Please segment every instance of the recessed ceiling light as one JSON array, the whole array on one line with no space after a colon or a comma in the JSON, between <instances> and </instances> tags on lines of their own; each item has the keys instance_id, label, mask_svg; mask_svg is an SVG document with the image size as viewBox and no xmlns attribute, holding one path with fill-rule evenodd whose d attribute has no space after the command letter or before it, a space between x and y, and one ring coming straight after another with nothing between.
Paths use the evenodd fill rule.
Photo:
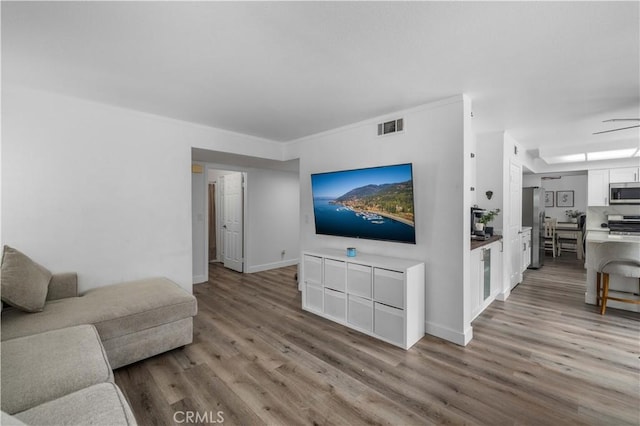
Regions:
<instances>
[{"instance_id":1,"label":"recessed ceiling light","mask_svg":"<svg viewBox=\"0 0 640 426\"><path fill-rule=\"evenodd\" d=\"M586 160L585 153L581 153L577 154L560 155L542 158L548 164L566 163L575 162L582 162Z\"/></svg>"},{"instance_id":2,"label":"recessed ceiling light","mask_svg":"<svg viewBox=\"0 0 640 426\"><path fill-rule=\"evenodd\" d=\"M616 150L593 152L587 152L587 161L608 160L612 159L629 158L633 156L637 149L619 149L621 150Z\"/></svg>"}]
</instances>

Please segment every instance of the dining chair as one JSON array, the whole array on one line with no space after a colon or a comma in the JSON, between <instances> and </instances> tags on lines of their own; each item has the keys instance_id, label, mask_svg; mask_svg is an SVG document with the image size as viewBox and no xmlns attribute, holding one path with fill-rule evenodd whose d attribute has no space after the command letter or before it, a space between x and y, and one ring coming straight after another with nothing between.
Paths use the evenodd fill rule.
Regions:
<instances>
[{"instance_id":1,"label":"dining chair","mask_svg":"<svg viewBox=\"0 0 640 426\"><path fill-rule=\"evenodd\" d=\"M545 219L544 228L544 237L545 251L551 250L554 258L559 254L558 249L559 248L557 234L556 230L557 226L557 219L550 219Z\"/></svg>"}]
</instances>

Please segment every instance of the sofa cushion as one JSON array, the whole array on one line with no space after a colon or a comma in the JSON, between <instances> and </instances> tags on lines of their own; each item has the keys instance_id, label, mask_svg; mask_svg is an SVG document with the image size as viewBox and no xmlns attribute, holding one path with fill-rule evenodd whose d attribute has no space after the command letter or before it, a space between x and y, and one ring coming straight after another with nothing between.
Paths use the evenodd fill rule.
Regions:
<instances>
[{"instance_id":1,"label":"sofa cushion","mask_svg":"<svg viewBox=\"0 0 640 426\"><path fill-rule=\"evenodd\" d=\"M0 425L7 426L28 426L23 423L23 422L19 420L15 417L8 414L3 411L0 411Z\"/></svg>"},{"instance_id":2,"label":"sofa cushion","mask_svg":"<svg viewBox=\"0 0 640 426\"><path fill-rule=\"evenodd\" d=\"M2 361L1 378L2 387L1 402L2 411L13 414L68 394L94 384L113 381L113 374L95 327L91 325L81 325L5 341L0 346L0 357Z\"/></svg>"},{"instance_id":3,"label":"sofa cushion","mask_svg":"<svg viewBox=\"0 0 640 426\"><path fill-rule=\"evenodd\" d=\"M26 312L38 312L42 310L45 304L51 273L46 269L32 260L27 256L15 249L8 246L4 246L2 261L0 278L1 282L1 299L5 302Z\"/></svg>"},{"instance_id":4,"label":"sofa cushion","mask_svg":"<svg viewBox=\"0 0 640 426\"><path fill-rule=\"evenodd\" d=\"M173 282L165 278L152 278L107 286L88 291L83 296L63 299L48 302L42 312L26 314L15 309L2 311L2 340L38 333L44 331L88 323L95 325L103 341L194 316L197 311L197 302L193 296Z\"/></svg>"},{"instance_id":5,"label":"sofa cushion","mask_svg":"<svg viewBox=\"0 0 640 426\"><path fill-rule=\"evenodd\" d=\"M16 418L29 425L90 425L99 426L136 425L136 421L124 396L116 385L112 383L103 383L91 386L60 398L35 407L15 415Z\"/></svg>"}]
</instances>

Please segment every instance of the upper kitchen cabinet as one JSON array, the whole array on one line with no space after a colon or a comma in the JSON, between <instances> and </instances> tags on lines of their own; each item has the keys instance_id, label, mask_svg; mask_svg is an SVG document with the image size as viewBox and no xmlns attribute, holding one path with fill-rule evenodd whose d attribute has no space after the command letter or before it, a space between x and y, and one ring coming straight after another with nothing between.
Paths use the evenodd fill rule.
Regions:
<instances>
[{"instance_id":1,"label":"upper kitchen cabinet","mask_svg":"<svg viewBox=\"0 0 640 426\"><path fill-rule=\"evenodd\" d=\"M587 206L609 206L609 194L610 170L606 169L601 170L588 170L587 195Z\"/></svg>"},{"instance_id":2,"label":"upper kitchen cabinet","mask_svg":"<svg viewBox=\"0 0 640 426\"><path fill-rule=\"evenodd\" d=\"M631 167L629 168L618 168L609 170L609 183L640 182L640 168L636 167Z\"/></svg>"}]
</instances>

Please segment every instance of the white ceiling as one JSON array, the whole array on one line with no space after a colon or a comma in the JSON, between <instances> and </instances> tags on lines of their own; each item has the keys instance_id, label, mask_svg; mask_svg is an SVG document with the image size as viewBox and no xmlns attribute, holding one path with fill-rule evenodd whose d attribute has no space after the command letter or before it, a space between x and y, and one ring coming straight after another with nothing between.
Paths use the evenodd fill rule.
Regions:
<instances>
[{"instance_id":1,"label":"white ceiling","mask_svg":"<svg viewBox=\"0 0 640 426\"><path fill-rule=\"evenodd\" d=\"M595 136L591 133L613 127L600 121L610 118L640 118L640 2L241 2L28 2L14 3L2 1L2 83L25 85L284 142L464 92L473 100L475 129L480 132L507 130L528 149L640 138L638 128Z\"/></svg>"}]
</instances>

